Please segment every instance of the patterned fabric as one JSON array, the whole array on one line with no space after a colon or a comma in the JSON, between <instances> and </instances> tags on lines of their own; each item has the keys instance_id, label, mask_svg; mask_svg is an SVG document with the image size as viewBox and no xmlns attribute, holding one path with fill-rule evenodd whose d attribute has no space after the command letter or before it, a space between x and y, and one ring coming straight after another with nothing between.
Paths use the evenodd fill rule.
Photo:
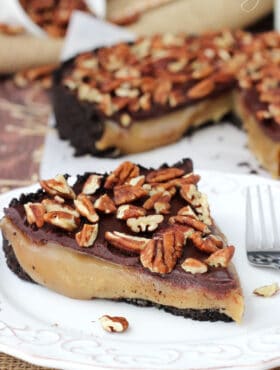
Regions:
<instances>
[{"instance_id":1,"label":"patterned fabric","mask_svg":"<svg viewBox=\"0 0 280 370\"><path fill-rule=\"evenodd\" d=\"M15 86L11 78L0 79L0 192L5 192L17 187L30 185L38 180L38 172L47 126L47 121L50 110L50 106L47 93L37 84L30 85L26 88L20 89Z\"/></svg>"}]
</instances>

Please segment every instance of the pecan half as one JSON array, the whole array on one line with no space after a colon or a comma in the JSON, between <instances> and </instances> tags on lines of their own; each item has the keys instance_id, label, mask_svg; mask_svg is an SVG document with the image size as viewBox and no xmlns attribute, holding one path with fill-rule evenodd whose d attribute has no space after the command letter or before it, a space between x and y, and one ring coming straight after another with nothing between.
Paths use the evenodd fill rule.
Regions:
<instances>
[{"instance_id":1,"label":"pecan half","mask_svg":"<svg viewBox=\"0 0 280 370\"><path fill-rule=\"evenodd\" d=\"M143 175L142 175L135 177L131 178L128 182L129 185L135 186L139 185L137 186L142 186L145 182L145 176Z\"/></svg>"},{"instance_id":2,"label":"pecan half","mask_svg":"<svg viewBox=\"0 0 280 370\"><path fill-rule=\"evenodd\" d=\"M161 222L163 222L164 218L162 215L147 215L149 216L145 216L136 218L129 218L127 221L127 225L132 231L136 233L148 231L150 232L156 230Z\"/></svg>"},{"instance_id":3,"label":"pecan half","mask_svg":"<svg viewBox=\"0 0 280 370\"><path fill-rule=\"evenodd\" d=\"M136 200L146 196L147 195L147 191L140 186L123 185L119 185L119 186L114 187L114 200L117 206L118 205L119 205L132 202Z\"/></svg>"},{"instance_id":4,"label":"pecan half","mask_svg":"<svg viewBox=\"0 0 280 370\"><path fill-rule=\"evenodd\" d=\"M112 199L106 194L105 194L101 196L94 202L94 208L106 214L114 213L116 211L116 207Z\"/></svg>"},{"instance_id":5,"label":"pecan half","mask_svg":"<svg viewBox=\"0 0 280 370\"><path fill-rule=\"evenodd\" d=\"M108 332L113 333L117 332L120 333L126 331L129 325L128 321L123 317L114 316L114 317L108 315L104 315L98 319L101 324L102 328Z\"/></svg>"},{"instance_id":6,"label":"pecan half","mask_svg":"<svg viewBox=\"0 0 280 370\"><path fill-rule=\"evenodd\" d=\"M78 227L79 223L79 219L71 214L66 212L58 211L53 211L45 214L44 215L44 221L48 223L68 231L72 231L76 229Z\"/></svg>"},{"instance_id":7,"label":"pecan half","mask_svg":"<svg viewBox=\"0 0 280 370\"><path fill-rule=\"evenodd\" d=\"M202 237L201 233L197 232L190 234L189 238L193 243L196 248L203 252L210 254L215 252L219 249L218 248L216 244L211 237Z\"/></svg>"},{"instance_id":8,"label":"pecan half","mask_svg":"<svg viewBox=\"0 0 280 370\"><path fill-rule=\"evenodd\" d=\"M91 195L95 193L100 187L101 185L102 177L103 176L94 174L89 176L84 184L81 192L87 195Z\"/></svg>"},{"instance_id":9,"label":"pecan half","mask_svg":"<svg viewBox=\"0 0 280 370\"><path fill-rule=\"evenodd\" d=\"M153 195L148 199L147 199L143 205L144 208L148 210L154 208L157 214L168 214L171 206L170 203L171 197L170 193L166 191L163 192L158 192Z\"/></svg>"},{"instance_id":10,"label":"pecan half","mask_svg":"<svg viewBox=\"0 0 280 370\"><path fill-rule=\"evenodd\" d=\"M74 201L75 206L80 215L81 215L87 218L90 222L94 223L98 221L99 219L99 217L95 210L92 202L90 197L87 195L83 194L79 194L77 198Z\"/></svg>"},{"instance_id":11,"label":"pecan half","mask_svg":"<svg viewBox=\"0 0 280 370\"><path fill-rule=\"evenodd\" d=\"M210 232L210 230L207 225L191 216L186 216L176 215L178 216L174 216L170 217L169 222L172 224L179 223L177 224L187 225L203 233L204 234L209 234Z\"/></svg>"},{"instance_id":12,"label":"pecan half","mask_svg":"<svg viewBox=\"0 0 280 370\"><path fill-rule=\"evenodd\" d=\"M181 176L184 174L184 170L177 168L167 168L163 169L152 171L146 176L146 181L149 183L157 183L168 181Z\"/></svg>"},{"instance_id":13,"label":"pecan half","mask_svg":"<svg viewBox=\"0 0 280 370\"><path fill-rule=\"evenodd\" d=\"M76 196L73 190L68 184L64 176L62 175L57 175L54 179L46 180L41 180L40 183L41 187L48 193L55 196L56 195L63 197L61 198L74 199Z\"/></svg>"},{"instance_id":14,"label":"pecan half","mask_svg":"<svg viewBox=\"0 0 280 370\"><path fill-rule=\"evenodd\" d=\"M75 217L79 218L80 215L79 215L78 211L73 208L72 207L57 200L57 196L53 199L47 199L49 198L43 199L44 200L40 203L44 206L46 212L59 211L66 212L71 214Z\"/></svg>"},{"instance_id":15,"label":"pecan half","mask_svg":"<svg viewBox=\"0 0 280 370\"><path fill-rule=\"evenodd\" d=\"M118 248L126 250L132 252L141 252L146 246L150 240L150 239L128 235L127 234L115 231L113 232L107 232L109 231L105 232L105 239L112 245Z\"/></svg>"},{"instance_id":16,"label":"pecan half","mask_svg":"<svg viewBox=\"0 0 280 370\"><path fill-rule=\"evenodd\" d=\"M196 186L192 184L185 184L181 187L180 192L180 194L195 210L197 214L199 219L207 225L211 225L212 224L212 220L210 214L207 196L199 191L198 191Z\"/></svg>"},{"instance_id":17,"label":"pecan half","mask_svg":"<svg viewBox=\"0 0 280 370\"><path fill-rule=\"evenodd\" d=\"M193 86L194 87L190 88L187 94L188 97L192 99L196 99L204 97L208 95L214 90L215 86L214 80L210 78L206 78Z\"/></svg>"},{"instance_id":18,"label":"pecan half","mask_svg":"<svg viewBox=\"0 0 280 370\"><path fill-rule=\"evenodd\" d=\"M84 224L82 229L80 232L76 233L75 238L77 242L77 244L81 247L88 247L92 246L95 241L97 237L98 231L98 224Z\"/></svg>"},{"instance_id":19,"label":"pecan half","mask_svg":"<svg viewBox=\"0 0 280 370\"><path fill-rule=\"evenodd\" d=\"M206 272L207 272L208 268L206 264L194 258L186 258L182 264L181 265L182 269L187 272L189 272L193 274L202 274Z\"/></svg>"},{"instance_id":20,"label":"pecan half","mask_svg":"<svg viewBox=\"0 0 280 370\"><path fill-rule=\"evenodd\" d=\"M139 176L140 172L139 167L133 163L127 161L125 162L124 162L115 170L108 176L105 182L104 187L107 189L111 189L118 185L122 185L129 181L131 179L135 177Z\"/></svg>"},{"instance_id":21,"label":"pecan half","mask_svg":"<svg viewBox=\"0 0 280 370\"><path fill-rule=\"evenodd\" d=\"M196 219L198 219L198 218L197 214L196 214L191 206L187 205L188 206L183 207L180 209L179 210L177 214L181 216L187 216L192 217Z\"/></svg>"},{"instance_id":22,"label":"pecan half","mask_svg":"<svg viewBox=\"0 0 280 370\"><path fill-rule=\"evenodd\" d=\"M194 206L198 205L196 200L199 196L197 188L194 184L185 184L181 187L180 192L180 194L182 197L184 199L189 203Z\"/></svg>"},{"instance_id":23,"label":"pecan half","mask_svg":"<svg viewBox=\"0 0 280 370\"><path fill-rule=\"evenodd\" d=\"M205 261L207 264L213 267L227 267L232 258L233 255L235 250L234 246L228 246L228 247L221 249L218 250L210 255Z\"/></svg>"},{"instance_id":24,"label":"pecan half","mask_svg":"<svg viewBox=\"0 0 280 370\"><path fill-rule=\"evenodd\" d=\"M140 259L143 266L148 269L152 272L163 274L170 273L173 269L178 259L181 255L184 242L184 238L182 233L176 233L172 230L168 231L160 234L150 241L140 255Z\"/></svg>"},{"instance_id":25,"label":"pecan half","mask_svg":"<svg viewBox=\"0 0 280 370\"><path fill-rule=\"evenodd\" d=\"M173 184L180 187L184 185L191 184L196 185L200 180L200 176L193 173L189 173L180 178L173 180Z\"/></svg>"},{"instance_id":26,"label":"pecan half","mask_svg":"<svg viewBox=\"0 0 280 370\"><path fill-rule=\"evenodd\" d=\"M24 204L25 213L26 213L27 222L30 224L37 224L35 225L39 228L43 226L44 224L44 218L45 210L44 206L40 203L33 203L29 202L29 203Z\"/></svg>"},{"instance_id":27,"label":"pecan half","mask_svg":"<svg viewBox=\"0 0 280 370\"><path fill-rule=\"evenodd\" d=\"M128 204L124 205L123 205L118 208L116 218L126 220L130 218L135 218L139 217L144 216L146 215L146 211L144 208L135 206L133 205Z\"/></svg>"}]
</instances>

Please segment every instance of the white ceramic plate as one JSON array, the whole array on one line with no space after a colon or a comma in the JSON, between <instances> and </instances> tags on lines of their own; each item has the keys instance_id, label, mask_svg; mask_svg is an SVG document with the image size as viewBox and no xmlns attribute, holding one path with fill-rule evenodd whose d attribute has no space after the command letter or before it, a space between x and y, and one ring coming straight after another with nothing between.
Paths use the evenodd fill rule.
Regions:
<instances>
[{"instance_id":1,"label":"white ceramic plate","mask_svg":"<svg viewBox=\"0 0 280 370\"><path fill-rule=\"evenodd\" d=\"M254 176L236 175L206 171L197 171L202 174L201 189L208 193L213 215L231 243L235 244L237 249L234 261L239 273L244 291L246 306L243 324L199 322L174 316L153 308L142 308L122 303L115 303L103 300L79 301L63 297L42 287L21 281L8 269L4 261L3 251L0 255L0 272L1 276L0 295L0 350L36 364L63 369L127 369L131 370L156 369L174 370L185 369L268 369L280 364L280 294L270 298L253 297L252 290L258 286L280 281L279 271L254 268L248 265L245 253L244 233L245 229L245 187L259 183L273 185L276 201L280 201L280 186L278 182ZM122 334L110 334L102 331L97 318L103 314L126 316L130 324L129 330ZM11 192L0 197L0 209L7 205L11 198L18 195L23 191L27 192L35 188L31 187Z\"/></svg>"}]
</instances>

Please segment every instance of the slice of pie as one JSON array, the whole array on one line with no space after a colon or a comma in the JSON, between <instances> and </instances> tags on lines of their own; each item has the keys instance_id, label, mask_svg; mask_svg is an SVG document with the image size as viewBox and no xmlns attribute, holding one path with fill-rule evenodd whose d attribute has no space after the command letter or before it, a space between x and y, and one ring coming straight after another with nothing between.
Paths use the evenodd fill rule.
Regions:
<instances>
[{"instance_id":1,"label":"slice of pie","mask_svg":"<svg viewBox=\"0 0 280 370\"><path fill-rule=\"evenodd\" d=\"M41 284L61 294L78 299L102 298L129 302L143 306L153 305L174 314L199 320L241 321L244 307L242 292L237 274L231 260L235 248L228 245L224 236L215 224L210 214L207 197L198 190L197 185L200 177L192 172L192 161L187 159L171 167L164 165L157 170L145 168L125 161L114 171L104 175L89 172L79 177L71 188L65 176L59 175L52 179L40 182L42 190L12 200L1 222L7 264L19 277Z\"/></svg>"},{"instance_id":2,"label":"slice of pie","mask_svg":"<svg viewBox=\"0 0 280 370\"><path fill-rule=\"evenodd\" d=\"M75 148L77 154L90 153L94 155L110 156L145 151L177 141L190 130L195 129L210 121L218 122L226 113L232 112L240 119L248 134L249 145L262 165L275 176L280 176L280 101L279 97L280 79L280 35L276 32L254 35L248 32L223 30L219 32L209 32L198 36L176 35L167 34L141 38L130 44L122 43L81 54L63 64L55 73L53 95L54 110L58 129L61 138L68 139Z\"/></svg>"}]
</instances>

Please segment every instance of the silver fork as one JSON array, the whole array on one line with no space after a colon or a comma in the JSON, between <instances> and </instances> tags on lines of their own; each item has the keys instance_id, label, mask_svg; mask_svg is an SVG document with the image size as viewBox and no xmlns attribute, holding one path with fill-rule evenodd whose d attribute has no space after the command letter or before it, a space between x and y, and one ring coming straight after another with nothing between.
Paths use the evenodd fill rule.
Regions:
<instances>
[{"instance_id":1,"label":"silver fork","mask_svg":"<svg viewBox=\"0 0 280 370\"><path fill-rule=\"evenodd\" d=\"M258 186L254 187L248 187L246 195L246 242L247 256L250 263L255 266L275 268L280 270L280 241L275 209L275 201L273 201L272 191L270 186L263 187Z\"/></svg>"}]
</instances>

